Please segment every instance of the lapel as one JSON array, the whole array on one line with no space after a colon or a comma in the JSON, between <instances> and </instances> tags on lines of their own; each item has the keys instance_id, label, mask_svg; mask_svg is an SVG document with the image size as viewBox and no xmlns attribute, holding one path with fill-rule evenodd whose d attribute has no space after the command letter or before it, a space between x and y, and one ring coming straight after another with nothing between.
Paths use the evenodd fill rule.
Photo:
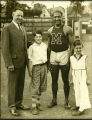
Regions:
<instances>
[{"instance_id":1,"label":"lapel","mask_svg":"<svg viewBox=\"0 0 92 120\"><path fill-rule=\"evenodd\" d=\"M18 34L20 34L19 30L13 22L11 22L11 28L13 32L17 35ZM24 39L26 50L27 48L27 37L26 32L23 26L21 26L22 30L23 31L21 31L24 37Z\"/></svg>"},{"instance_id":2,"label":"lapel","mask_svg":"<svg viewBox=\"0 0 92 120\"><path fill-rule=\"evenodd\" d=\"M20 31L12 21L11 24L11 25L13 29L12 29L15 33L20 34L21 32L24 36L24 31L22 30ZM22 28L23 30L23 25Z\"/></svg>"},{"instance_id":3,"label":"lapel","mask_svg":"<svg viewBox=\"0 0 92 120\"><path fill-rule=\"evenodd\" d=\"M12 31L16 34L16 33L19 34L19 30L12 21L11 23L11 27Z\"/></svg>"},{"instance_id":4,"label":"lapel","mask_svg":"<svg viewBox=\"0 0 92 120\"><path fill-rule=\"evenodd\" d=\"M24 27L22 26L21 26L24 37L25 43L26 50L27 48L27 35Z\"/></svg>"}]
</instances>

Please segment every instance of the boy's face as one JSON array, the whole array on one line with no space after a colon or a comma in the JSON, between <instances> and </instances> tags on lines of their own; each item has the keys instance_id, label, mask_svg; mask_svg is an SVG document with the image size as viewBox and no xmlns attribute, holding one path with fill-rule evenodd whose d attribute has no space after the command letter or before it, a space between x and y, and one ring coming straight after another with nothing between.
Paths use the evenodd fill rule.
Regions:
<instances>
[{"instance_id":1,"label":"boy's face","mask_svg":"<svg viewBox=\"0 0 92 120\"><path fill-rule=\"evenodd\" d=\"M77 54L81 54L82 49L82 45L76 45L74 49L74 52Z\"/></svg>"},{"instance_id":2,"label":"boy's face","mask_svg":"<svg viewBox=\"0 0 92 120\"><path fill-rule=\"evenodd\" d=\"M39 44L41 44L42 40L42 35L40 34L36 34L35 38L34 38L36 43Z\"/></svg>"}]
</instances>

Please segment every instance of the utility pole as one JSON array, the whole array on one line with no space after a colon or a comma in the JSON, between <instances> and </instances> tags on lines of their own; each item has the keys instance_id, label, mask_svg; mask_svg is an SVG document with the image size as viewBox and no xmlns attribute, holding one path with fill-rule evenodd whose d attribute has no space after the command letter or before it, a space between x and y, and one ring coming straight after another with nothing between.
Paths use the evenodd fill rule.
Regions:
<instances>
[{"instance_id":1,"label":"utility pole","mask_svg":"<svg viewBox=\"0 0 92 120\"><path fill-rule=\"evenodd\" d=\"M68 22L67 17L67 5L65 8L65 25L69 24L68 23L67 20Z\"/></svg>"}]
</instances>

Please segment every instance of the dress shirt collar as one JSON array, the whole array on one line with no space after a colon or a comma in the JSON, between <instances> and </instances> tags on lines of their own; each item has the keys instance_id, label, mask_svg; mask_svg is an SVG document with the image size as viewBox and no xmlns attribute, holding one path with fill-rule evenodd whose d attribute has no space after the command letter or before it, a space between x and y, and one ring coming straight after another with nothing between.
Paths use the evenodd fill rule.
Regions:
<instances>
[{"instance_id":1,"label":"dress shirt collar","mask_svg":"<svg viewBox=\"0 0 92 120\"><path fill-rule=\"evenodd\" d=\"M44 44L43 43L42 41L41 44L38 44L34 42L35 47L36 46L40 46Z\"/></svg>"},{"instance_id":2,"label":"dress shirt collar","mask_svg":"<svg viewBox=\"0 0 92 120\"><path fill-rule=\"evenodd\" d=\"M19 29L19 28L18 24L14 21L12 21L17 28Z\"/></svg>"}]
</instances>

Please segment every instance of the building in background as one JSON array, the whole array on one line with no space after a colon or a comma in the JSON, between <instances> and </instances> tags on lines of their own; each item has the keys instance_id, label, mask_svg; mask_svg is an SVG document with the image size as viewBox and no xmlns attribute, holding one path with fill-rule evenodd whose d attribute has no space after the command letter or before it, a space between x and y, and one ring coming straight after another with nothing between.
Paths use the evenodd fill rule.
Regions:
<instances>
[{"instance_id":1,"label":"building in background","mask_svg":"<svg viewBox=\"0 0 92 120\"><path fill-rule=\"evenodd\" d=\"M42 9L42 12L40 16L42 18L47 18L51 17L49 12L46 7L45 5Z\"/></svg>"}]
</instances>

